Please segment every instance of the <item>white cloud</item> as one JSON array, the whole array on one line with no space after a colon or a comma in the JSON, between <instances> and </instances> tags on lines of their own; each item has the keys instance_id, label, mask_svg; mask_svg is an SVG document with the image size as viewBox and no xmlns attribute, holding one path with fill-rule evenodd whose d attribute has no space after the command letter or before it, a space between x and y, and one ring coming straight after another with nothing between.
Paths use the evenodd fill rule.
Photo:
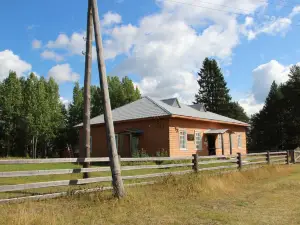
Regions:
<instances>
[{"instance_id":1,"label":"white cloud","mask_svg":"<svg viewBox=\"0 0 300 225\"><path fill-rule=\"evenodd\" d=\"M280 35L284 36L290 28L292 21L290 18L272 18L266 21L259 25L255 24L253 21L253 18L251 18L252 21L249 21L250 17L246 17L245 24L241 26L241 32L245 35L247 36L248 40L250 40L255 39L258 35L263 33L271 35L282 34Z\"/></svg>"},{"instance_id":2,"label":"white cloud","mask_svg":"<svg viewBox=\"0 0 300 225\"><path fill-rule=\"evenodd\" d=\"M51 77L55 79L58 83L69 82L74 82L79 80L80 76L79 74L72 71L72 69L69 64L59 64L61 65L57 65L51 68L48 73L48 77Z\"/></svg>"},{"instance_id":3,"label":"white cloud","mask_svg":"<svg viewBox=\"0 0 300 225\"><path fill-rule=\"evenodd\" d=\"M65 34L59 34L56 40L54 41L49 41L46 46L49 49L56 49L65 50L68 55L78 55L82 56L85 51L86 45L85 39L86 35L86 32L80 32L82 33L75 32L69 37ZM92 56L96 56L96 49L94 45L92 48ZM94 57L95 60L97 58L95 57Z\"/></svg>"},{"instance_id":4,"label":"white cloud","mask_svg":"<svg viewBox=\"0 0 300 225\"><path fill-rule=\"evenodd\" d=\"M35 39L32 41L32 47L33 49L37 49L41 48L42 44L43 43L39 40Z\"/></svg>"},{"instance_id":5,"label":"white cloud","mask_svg":"<svg viewBox=\"0 0 300 225\"><path fill-rule=\"evenodd\" d=\"M235 99L239 99L239 102L243 108L244 108L248 115L251 115L258 112L263 106L266 98L270 90L271 85L274 80L278 84L284 83L288 80L288 76L290 69L292 65L283 65L279 63L279 62L275 60L271 60L270 62L260 65L252 71L253 83L252 88L250 93L243 96L235 96Z\"/></svg>"},{"instance_id":6,"label":"white cloud","mask_svg":"<svg viewBox=\"0 0 300 225\"><path fill-rule=\"evenodd\" d=\"M299 14L300 14L300 5L296 6L295 6L292 11L289 15L289 18L292 18Z\"/></svg>"},{"instance_id":7,"label":"white cloud","mask_svg":"<svg viewBox=\"0 0 300 225\"><path fill-rule=\"evenodd\" d=\"M65 34L59 34L56 40L54 41L49 41L46 46L49 48L67 48L69 44L69 39L67 35Z\"/></svg>"},{"instance_id":8,"label":"white cloud","mask_svg":"<svg viewBox=\"0 0 300 225\"><path fill-rule=\"evenodd\" d=\"M42 52L41 55L42 58L57 61L55 62L63 61L64 59L64 57L58 54L53 51L46 50Z\"/></svg>"},{"instance_id":9,"label":"white cloud","mask_svg":"<svg viewBox=\"0 0 300 225\"><path fill-rule=\"evenodd\" d=\"M65 98L61 96L60 99L61 103L65 105L67 108L71 102L70 100Z\"/></svg>"},{"instance_id":10,"label":"white cloud","mask_svg":"<svg viewBox=\"0 0 300 225\"><path fill-rule=\"evenodd\" d=\"M295 6L292 10L292 12L286 17L264 17L264 20L258 23L255 23L253 17L248 16L245 18L245 22L244 24L240 26L241 30L241 34L242 33L247 36L248 40L256 39L257 35L258 35L263 33L271 35L281 34L283 36L289 31L293 21L292 20L294 17L300 13L300 6Z\"/></svg>"},{"instance_id":11,"label":"white cloud","mask_svg":"<svg viewBox=\"0 0 300 225\"><path fill-rule=\"evenodd\" d=\"M115 69L114 74L123 75L134 74L138 75L140 79L137 83L144 95L156 96L161 98L166 97L179 96L185 101L193 101L198 88L195 72L200 68L205 57L215 57L224 62L230 62L233 50L239 43L239 26L236 16L229 13L208 10L201 8L192 8L177 4L172 4L165 1L161 2L162 11L145 17L140 20L138 25L124 24L105 31L109 38L104 43L106 58L113 58L118 55L126 54L127 58ZM262 1L241 1L249 6L249 10L253 11L261 6ZM194 27L203 26L200 30ZM196 3L190 0L189 3Z\"/></svg>"},{"instance_id":12,"label":"white cloud","mask_svg":"<svg viewBox=\"0 0 300 225\"><path fill-rule=\"evenodd\" d=\"M114 13L110 11L105 14L104 13L103 20L101 22L102 25L105 26L109 26L114 24L118 24L122 22L122 18L118 13Z\"/></svg>"},{"instance_id":13,"label":"white cloud","mask_svg":"<svg viewBox=\"0 0 300 225\"><path fill-rule=\"evenodd\" d=\"M19 56L14 54L11 50L5 50L0 52L0 81L4 79L9 75L9 71L11 70L16 72L18 76L22 76L26 74L30 71L31 71L32 67L30 64L25 61L21 60Z\"/></svg>"},{"instance_id":14,"label":"white cloud","mask_svg":"<svg viewBox=\"0 0 300 225\"><path fill-rule=\"evenodd\" d=\"M139 76L136 82L143 94L162 98L167 97L178 96L184 101L193 101L198 88L196 73L200 68L205 57L214 57L223 62L231 62L232 53L234 49L240 42L241 33L253 39L259 34L265 33L270 34L284 34L289 28L291 24L291 18L268 18L259 25L254 20L254 13L264 9L267 5L267 1L257 0L235 0L231 1L213 0L214 8L221 11L213 11L204 7L192 7L184 4L200 5L197 0L187 0L182 4L177 4L173 2L156 0L161 10L156 13L145 16L135 25L129 24L120 24L123 19L109 12L101 23L109 25L105 27L104 52L106 59L113 59L120 55L125 55L125 59L118 65L113 73L122 76L132 74ZM70 36L61 33L55 41L49 41L47 47L53 49L64 49L71 55L80 55L85 48L84 32L82 33L74 33ZM233 8L245 8L248 12L239 12L246 16L244 25L240 23L240 17L229 12L235 10L225 9L222 5L229 5ZM95 47L92 52L95 54Z\"/></svg>"},{"instance_id":15,"label":"white cloud","mask_svg":"<svg viewBox=\"0 0 300 225\"><path fill-rule=\"evenodd\" d=\"M240 105L244 108L246 113L250 116L258 112L263 108L264 104L265 103L257 103L257 102L252 94L251 94L247 96L243 98L242 98L238 101Z\"/></svg>"},{"instance_id":16,"label":"white cloud","mask_svg":"<svg viewBox=\"0 0 300 225\"><path fill-rule=\"evenodd\" d=\"M254 96L254 99L259 103L263 103L265 100L270 89L270 87L273 81L276 81L278 84L286 82L288 79L288 75L290 67L290 65L286 66L285 66L281 64L275 60L271 60L271 61L265 64L263 64L259 66L252 71L253 81L252 92Z\"/></svg>"}]
</instances>

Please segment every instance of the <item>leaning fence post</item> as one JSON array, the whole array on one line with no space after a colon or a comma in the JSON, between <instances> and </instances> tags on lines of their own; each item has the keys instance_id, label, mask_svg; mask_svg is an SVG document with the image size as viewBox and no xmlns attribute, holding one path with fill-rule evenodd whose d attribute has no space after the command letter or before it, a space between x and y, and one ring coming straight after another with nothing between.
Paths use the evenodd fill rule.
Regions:
<instances>
[{"instance_id":1,"label":"leaning fence post","mask_svg":"<svg viewBox=\"0 0 300 225\"><path fill-rule=\"evenodd\" d=\"M288 149L286 152L286 164L290 165L288 164L290 164L289 158L290 152Z\"/></svg>"},{"instance_id":2,"label":"leaning fence post","mask_svg":"<svg viewBox=\"0 0 300 225\"><path fill-rule=\"evenodd\" d=\"M196 173L199 172L198 163L199 157L198 159L198 154L193 154L193 169Z\"/></svg>"},{"instance_id":3,"label":"leaning fence post","mask_svg":"<svg viewBox=\"0 0 300 225\"><path fill-rule=\"evenodd\" d=\"M266 157L267 161L267 165L268 163L270 166L271 162L270 157L270 153L271 152L267 151L267 159Z\"/></svg>"},{"instance_id":4,"label":"leaning fence post","mask_svg":"<svg viewBox=\"0 0 300 225\"><path fill-rule=\"evenodd\" d=\"M238 169L241 170L242 168L242 154L241 153L237 153L237 159Z\"/></svg>"},{"instance_id":5,"label":"leaning fence post","mask_svg":"<svg viewBox=\"0 0 300 225\"><path fill-rule=\"evenodd\" d=\"M291 150L291 161L294 165L296 163L295 160L295 150Z\"/></svg>"}]
</instances>

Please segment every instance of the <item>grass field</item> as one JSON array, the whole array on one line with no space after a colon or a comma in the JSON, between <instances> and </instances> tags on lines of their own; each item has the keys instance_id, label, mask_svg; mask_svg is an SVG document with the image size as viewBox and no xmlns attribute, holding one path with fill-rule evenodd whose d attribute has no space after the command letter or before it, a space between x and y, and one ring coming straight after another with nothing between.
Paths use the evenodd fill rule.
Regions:
<instances>
[{"instance_id":1,"label":"grass field","mask_svg":"<svg viewBox=\"0 0 300 225\"><path fill-rule=\"evenodd\" d=\"M56 199L37 202L28 202L17 204L6 204L0 205L0 224L46 224L50 225L63 224L142 224L238 224L300 224L300 165L287 166L267 167L257 169L220 175L209 175L209 173L192 174L161 179L159 183L153 185L127 188L127 197L121 200L111 199L111 192L101 192L76 196L72 196Z\"/></svg>"}]
</instances>

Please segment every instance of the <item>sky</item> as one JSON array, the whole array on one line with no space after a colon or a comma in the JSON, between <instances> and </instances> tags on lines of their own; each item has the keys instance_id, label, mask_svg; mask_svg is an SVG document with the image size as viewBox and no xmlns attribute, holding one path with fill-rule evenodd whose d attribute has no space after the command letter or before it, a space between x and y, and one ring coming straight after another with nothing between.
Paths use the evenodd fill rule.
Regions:
<instances>
[{"instance_id":1,"label":"sky","mask_svg":"<svg viewBox=\"0 0 300 225\"><path fill-rule=\"evenodd\" d=\"M205 57L215 58L221 67L233 100L239 102L244 108L248 115L258 112L262 107L272 82L283 83L287 81L290 66L300 62L300 0L161 0L102 0L98 2L107 75L123 77L128 75L140 89L142 95L162 98L177 97L181 101L191 104L198 89L197 74ZM2 1L0 11L0 25L2 32L0 39L0 81L7 77L10 70L16 71L19 76L28 76L31 72L47 78L52 77L59 83L60 89L61 101L66 104L72 100L72 91L76 80L83 86L84 74L84 61L87 8L87 1L55 0L48 1L28 0ZM95 42L93 44L92 84L100 85L95 52Z\"/></svg>"}]
</instances>

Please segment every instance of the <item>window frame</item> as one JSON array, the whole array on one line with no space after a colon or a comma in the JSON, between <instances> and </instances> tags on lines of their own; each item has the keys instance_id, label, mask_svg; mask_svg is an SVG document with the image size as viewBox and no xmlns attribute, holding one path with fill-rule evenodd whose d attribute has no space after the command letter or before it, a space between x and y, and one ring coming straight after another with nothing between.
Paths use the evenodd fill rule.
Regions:
<instances>
[{"instance_id":1,"label":"window frame","mask_svg":"<svg viewBox=\"0 0 300 225\"><path fill-rule=\"evenodd\" d=\"M237 145L239 149L242 148L242 141L241 134L238 134L237 137L237 143L238 141Z\"/></svg>"},{"instance_id":2,"label":"window frame","mask_svg":"<svg viewBox=\"0 0 300 225\"><path fill-rule=\"evenodd\" d=\"M221 135L223 134L218 134L217 137L217 147L218 149L222 149L222 139Z\"/></svg>"},{"instance_id":3,"label":"window frame","mask_svg":"<svg viewBox=\"0 0 300 225\"><path fill-rule=\"evenodd\" d=\"M184 129L179 129L179 149L183 151L187 151L188 150L187 145L187 131ZM185 143L185 148L182 148L181 145L181 132L184 132L185 133L184 137Z\"/></svg>"},{"instance_id":4,"label":"window frame","mask_svg":"<svg viewBox=\"0 0 300 225\"><path fill-rule=\"evenodd\" d=\"M194 133L194 139L195 149L198 151L203 151L203 140L201 131L197 130L195 130ZM196 134L199 134L200 140L200 148L197 148L197 145Z\"/></svg>"},{"instance_id":5,"label":"window frame","mask_svg":"<svg viewBox=\"0 0 300 225\"><path fill-rule=\"evenodd\" d=\"M234 145L235 138L235 134L231 133L233 134L229 135L229 137L231 140L230 139L231 144L231 148L234 149L235 147L234 148L235 144Z\"/></svg>"}]
</instances>

